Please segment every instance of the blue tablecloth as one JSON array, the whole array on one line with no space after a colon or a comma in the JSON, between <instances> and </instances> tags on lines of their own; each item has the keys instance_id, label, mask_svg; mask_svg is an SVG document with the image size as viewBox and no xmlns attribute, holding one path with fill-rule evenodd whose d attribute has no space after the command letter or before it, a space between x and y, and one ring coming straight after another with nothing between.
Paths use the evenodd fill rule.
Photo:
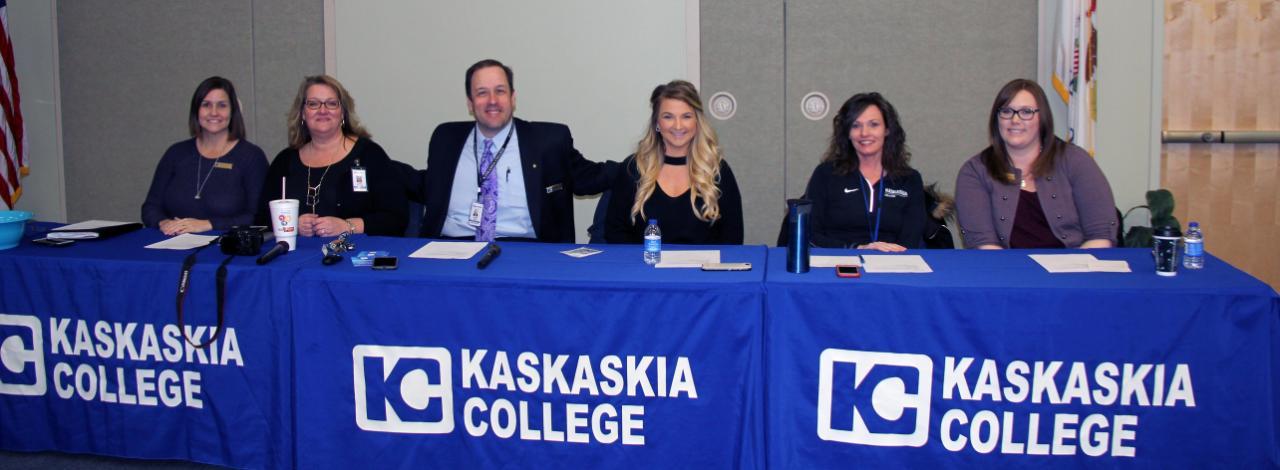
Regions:
<instances>
[{"instance_id":1,"label":"blue tablecloth","mask_svg":"<svg viewBox=\"0 0 1280 470\"><path fill-rule=\"evenodd\" d=\"M424 242L376 237L357 242L359 250L387 250L401 259L398 271L379 271L343 265L300 272L293 284L296 371L297 463L301 468L404 467L459 468L543 467L584 468L760 467L763 460L763 247L723 247L723 262L751 261L757 268L746 272L705 272L695 269L657 269L643 265L639 246L598 246L604 253L579 260L559 253L569 245L504 243L502 256L485 270L476 270L476 260L416 260L406 256Z\"/></svg>"},{"instance_id":2,"label":"blue tablecloth","mask_svg":"<svg viewBox=\"0 0 1280 470\"><path fill-rule=\"evenodd\" d=\"M799 275L785 272L784 249L769 251L766 328L767 464L774 468L843 468L854 462L884 467L1006 467L1077 466L1262 468L1280 465L1280 301L1272 289L1210 255L1203 270L1181 272L1174 278L1156 277L1149 250L1125 249L1089 251L1100 259L1127 260L1134 273L1049 274L1026 255L1029 251L918 251L935 271L930 274L865 274L859 279L838 279L830 267ZM814 254L854 254L820 249Z\"/></svg>"},{"instance_id":3,"label":"blue tablecloth","mask_svg":"<svg viewBox=\"0 0 1280 470\"><path fill-rule=\"evenodd\" d=\"M25 240L17 248L0 251L0 404L0 449L28 451L53 450L153 459L177 459L248 468L292 468L290 312L287 282L303 257L285 258L265 269L258 269L251 258L238 258L229 265L225 334L207 350L185 346L176 322L175 291L185 251L147 250L141 247L164 238L157 230L145 229L107 240L79 242L65 249L36 246ZM195 341L207 341L216 322L214 271L224 256L214 247L204 250L191 276L191 289L185 302L186 324ZM33 224L26 239L34 238L50 224Z\"/></svg>"},{"instance_id":4,"label":"blue tablecloth","mask_svg":"<svg viewBox=\"0 0 1280 470\"><path fill-rule=\"evenodd\" d=\"M801 275L784 272L783 250L724 246L723 260L753 262L752 272L720 272L646 267L636 246L601 246L605 253L579 260L558 253L572 246L506 243L502 256L484 271L473 260L418 260L406 256L426 240L356 236L357 250L386 250L401 258L398 271L319 265L319 239L301 239L302 248L262 268L244 257L229 264L227 334L209 354L184 347L177 334L173 296L183 252L141 249L163 237L152 229L59 249L24 244L0 253L0 448L188 460L246 468L447 467L701 467L990 466L1267 467L1280 463L1280 302L1271 288L1210 256L1205 269L1159 279L1145 250L1090 251L1101 258L1127 260L1134 273L1048 274L1022 252L921 251L933 274L866 274L860 279L838 279L829 267ZM213 272L223 256L211 248L200 255L185 306L194 335L206 338L214 321Z\"/></svg>"}]
</instances>

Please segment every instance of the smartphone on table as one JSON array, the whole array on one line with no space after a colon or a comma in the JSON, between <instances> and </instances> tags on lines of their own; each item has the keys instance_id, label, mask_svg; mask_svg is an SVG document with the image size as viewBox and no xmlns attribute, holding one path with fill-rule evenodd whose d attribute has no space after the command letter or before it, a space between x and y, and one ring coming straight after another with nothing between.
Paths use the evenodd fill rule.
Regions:
<instances>
[{"instance_id":1,"label":"smartphone on table","mask_svg":"<svg viewBox=\"0 0 1280 470\"><path fill-rule=\"evenodd\" d=\"M856 265L837 265L835 268L836 276L844 278L857 278L861 276L861 267Z\"/></svg>"}]
</instances>

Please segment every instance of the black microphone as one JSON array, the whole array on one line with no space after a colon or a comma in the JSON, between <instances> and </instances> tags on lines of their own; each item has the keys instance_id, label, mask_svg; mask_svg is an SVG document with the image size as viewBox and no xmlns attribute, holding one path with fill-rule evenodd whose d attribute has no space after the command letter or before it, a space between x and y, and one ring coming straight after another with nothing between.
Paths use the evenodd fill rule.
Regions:
<instances>
[{"instance_id":1,"label":"black microphone","mask_svg":"<svg viewBox=\"0 0 1280 470\"><path fill-rule=\"evenodd\" d=\"M280 255L289 252L289 244L285 241L279 241L272 249L258 258L256 263L259 265L264 265L271 261Z\"/></svg>"},{"instance_id":2,"label":"black microphone","mask_svg":"<svg viewBox=\"0 0 1280 470\"><path fill-rule=\"evenodd\" d=\"M476 265L478 269L484 269L495 259L500 255L501 251L500 247L495 243L490 243L488 248Z\"/></svg>"}]
</instances>

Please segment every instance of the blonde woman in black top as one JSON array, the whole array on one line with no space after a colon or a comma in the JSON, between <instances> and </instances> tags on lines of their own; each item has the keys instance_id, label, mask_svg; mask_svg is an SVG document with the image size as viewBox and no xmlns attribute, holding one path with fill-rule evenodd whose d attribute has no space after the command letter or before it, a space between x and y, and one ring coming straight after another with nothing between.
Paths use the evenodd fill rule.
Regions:
<instances>
[{"instance_id":1,"label":"blonde woman in black top","mask_svg":"<svg viewBox=\"0 0 1280 470\"><path fill-rule=\"evenodd\" d=\"M663 233L664 242L676 244L740 244L744 241L741 197L733 174L721 153L715 132L705 119L701 100L695 87L687 81L676 80L655 88L650 98L652 112L648 125L635 153L623 162L624 168L613 185L606 217L605 239L610 243L641 243L648 219L656 219Z\"/></svg>"}]
</instances>

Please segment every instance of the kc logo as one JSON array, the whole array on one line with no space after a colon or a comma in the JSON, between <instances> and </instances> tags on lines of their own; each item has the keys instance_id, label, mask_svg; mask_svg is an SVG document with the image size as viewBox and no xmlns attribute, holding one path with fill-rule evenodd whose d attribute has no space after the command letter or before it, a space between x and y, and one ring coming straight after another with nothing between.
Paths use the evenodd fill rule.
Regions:
<instances>
[{"instance_id":1,"label":"kc logo","mask_svg":"<svg viewBox=\"0 0 1280 470\"><path fill-rule=\"evenodd\" d=\"M354 394L357 425L363 430L385 432L419 434L443 434L454 430L454 416L452 402L451 355L447 349L436 347L405 347L366 345L358 345L353 348Z\"/></svg>"},{"instance_id":2,"label":"kc logo","mask_svg":"<svg viewBox=\"0 0 1280 470\"><path fill-rule=\"evenodd\" d=\"M820 364L817 413L817 433L822 440L877 446L922 446L927 442L933 366L931 358L923 355L834 349L828 348L820 354ZM851 412L851 427L833 426L833 414L846 419L849 413L843 405L848 405ZM847 382L836 378L850 378L849 369L853 369L851 380ZM873 414L866 413L868 400ZM833 402L843 406L834 407Z\"/></svg>"},{"instance_id":3,"label":"kc logo","mask_svg":"<svg viewBox=\"0 0 1280 470\"><path fill-rule=\"evenodd\" d=\"M17 315L0 314L0 394L35 396L46 394L46 383L43 350L43 338L41 325L37 317Z\"/></svg>"}]
</instances>

